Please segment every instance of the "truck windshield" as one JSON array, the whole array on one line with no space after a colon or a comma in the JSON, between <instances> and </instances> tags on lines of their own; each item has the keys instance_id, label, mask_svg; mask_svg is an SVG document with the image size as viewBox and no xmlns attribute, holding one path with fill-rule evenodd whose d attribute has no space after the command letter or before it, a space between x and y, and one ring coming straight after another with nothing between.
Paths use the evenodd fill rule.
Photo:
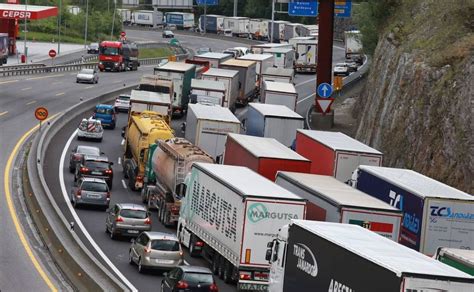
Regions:
<instances>
[{"instance_id":1,"label":"truck windshield","mask_svg":"<svg viewBox=\"0 0 474 292\"><path fill-rule=\"evenodd\" d=\"M100 47L100 54L105 55L117 55L119 54L119 50L118 48L108 47Z\"/></svg>"}]
</instances>

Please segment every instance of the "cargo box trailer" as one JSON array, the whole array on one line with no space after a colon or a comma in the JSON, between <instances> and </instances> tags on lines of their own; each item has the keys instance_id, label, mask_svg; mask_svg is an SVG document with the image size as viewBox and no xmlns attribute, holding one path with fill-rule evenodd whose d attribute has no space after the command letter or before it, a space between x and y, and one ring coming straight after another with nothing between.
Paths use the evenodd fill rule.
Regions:
<instances>
[{"instance_id":1,"label":"cargo box trailer","mask_svg":"<svg viewBox=\"0 0 474 292\"><path fill-rule=\"evenodd\" d=\"M134 113L140 113L146 111L151 111L162 115L163 119L166 120L169 125L171 124L172 108L171 100L169 94L138 90L132 90L130 97L130 116Z\"/></svg>"},{"instance_id":2,"label":"cargo box trailer","mask_svg":"<svg viewBox=\"0 0 474 292\"><path fill-rule=\"evenodd\" d=\"M353 30L355 31L348 31L344 32L344 36L345 52L346 59L354 59L361 58L362 54L363 54L361 37L361 32L359 31Z\"/></svg>"},{"instance_id":3,"label":"cargo box trailer","mask_svg":"<svg viewBox=\"0 0 474 292\"><path fill-rule=\"evenodd\" d=\"M309 172L310 168L311 162L290 149L273 138L267 138L236 134L229 133L227 137L224 156L224 164L231 165L245 166L265 177L273 181L278 171Z\"/></svg>"},{"instance_id":4,"label":"cargo box trailer","mask_svg":"<svg viewBox=\"0 0 474 292\"><path fill-rule=\"evenodd\" d=\"M206 22L205 21L204 16L205 15L201 15L199 19L199 27L201 32L204 32L204 24L205 22L206 24L206 28L205 31L211 33L215 33L219 34L223 32L224 30L224 20L225 16L217 15L209 15L209 13L206 17Z\"/></svg>"},{"instance_id":5,"label":"cargo box trailer","mask_svg":"<svg viewBox=\"0 0 474 292\"><path fill-rule=\"evenodd\" d=\"M472 292L474 285L474 278L469 275L437 261L357 225L303 220L292 220L290 224L283 227L274 241L268 244L267 257L271 262L271 268L269 291L276 292L289 291L308 292L321 291L338 292L342 291L387 292L418 292L423 291Z\"/></svg>"},{"instance_id":6,"label":"cargo box trailer","mask_svg":"<svg viewBox=\"0 0 474 292\"><path fill-rule=\"evenodd\" d=\"M274 138L289 148L295 139L297 129L301 129L304 128L304 118L284 105L278 105L254 103L250 103L248 108L245 126L247 135L262 137Z\"/></svg>"},{"instance_id":7,"label":"cargo box trailer","mask_svg":"<svg viewBox=\"0 0 474 292\"><path fill-rule=\"evenodd\" d=\"M132 13L130 9L117 9L117 11L119 14L121 18L122 22L124 25L128 25L132 24ZM71 12L69 13L76 15L78 14L80 10L75 14ZM77 7L78 9L80 8L78 7Z\"/></svg>"},{"instance_id":8,"label":"cargo box trailer","mask_svg":"<svg viewBox=\"0 0 474 292\"><path fill-rule=\"evenodd\" d=\"M210 52L209 53L205 53L200 55L196 55L193 59L199 61L208 61L210 65L211 68L219 68L219 65L224 62L228 60L233 59L232 55L228 54Z\"/></svg>"},{"instance_id":9,"label":"cargo box trailer","mask_svg":"<svg viewBox=\"0 0 474 292\"><path fill-rule=\"evenodd\" d=\"M266 49L262 52L265 53L272 54L274 57L274 65L272 66L279 68L294 68L295 56L295 52L296 51L291 48L269 48L271 49Z\"/></svg>"},{"instance_id":10,"label":"cargo box trailer","mask_svg":"<svg viewBox=\"0 0 474 292\"><path fill-rule=\"evenodd\" d=\"M225 147L226 135L229 133L240 133L241 123L232 113L229 109L223 107L198 104L190 104L186 119L185 130L185 138L195 145L199 147L214 158L218 163L221 162Z\"/></svg>"},{"instance_id":11,"label":"cargo box trailer","mask_svg":"<svg viewBox=\"0 0 474 292\"><path fill-rule=\"evenodd\" d=\"M255 54L251 53L238 58L239 60L243 60L254 61L257 63L256 67L257 81L257 90L261 89L262 82L261 80L263 72L268 68L273 67L274 62L274 58L272 54Z\"/></svg>"},{"instance_id":12,"label":"cargo box trailer","mask_svg":"<svg viewBox=\"0 0 474 292\"><path fill-rule=\"evenodd\" d=\"M337 180L331 176L318 175L306 173L280 171L277 175L275 182L279 185L307 200L307 211L306 220L312 220L353 224L359 225L394 241L398 242L402 217L402 212L398 209L382 201L349 186Z\"/></svg>"},{"instance_id":13,"label":"cargo box trailer","mask_svg":"<svg viewBox=\"0 0 474 292\"><path fill-rule=\"evenodd\" d=\"M316 72L317 64L317 56L318 44L317 40L299 40L294 43L295 52L296 52L295 60L294 64L294 68L296 72Z\"/></svg>"},{"instance_id":14,"label":"cargo box trailer","mask_svg":"<svg viewBox=\"0 0 474 292\"><path fill-rule=\"evenodd\" d=\"M224 83L219 81L208 80L196 79L192 79L191 86L191 91L190 98L192 102L195 98L197 102L197 96L206 96L215 98L215 100L220 100L219 106L224 106L225 102L226 89Z\"/></svg>"},{"instance_id":15,"label":"cargo box trailer","mask_svg":"<svg viewBox=\"0 0 474 292\"><path fill-rule=\"evenodd\" d=\"M292 38L300 36L299 35L300 27L304 26L302 25L304 24L296 23L287 23L286 25L285 23L284 36L283 41L288 41Z\"/></svg>"},{"instance_id":16,"label":"cargo box trailer","mask_svg":"<svg viewBox=\"0 0 474 292\"><path fill-rule=\"evenodd\" d=\"M220 271L219 275L226 282L236 282L238 291L267 291L269 268L268 261L265 260L266 242L270 241L282 226L289 223L292 218L304 218L305 210L305 201L295 195L245 167L199 163L195 163L187 180L187 193L182 202L178 230L178 236L184 246L189 247L191 255L200 255L209 262L213 272Z\"/></svg>"},{"instance_id":17,"label":"cargo box trailer","mask_svg":"<svg viewBox=\"0 0 474 292\"><path fill-rule=\"evenodd\" d=\"M268 81L264 81L263 84L261 96L260 101L263 103L268 104L283 105L294 111L296 111L298 95L296 89L294 85L290 83L274 82Z\"/></svg>"},{"instance_id":18,"label":"cargo box trailer","mask_svg":"<svg viewBox=\"0 0 474 292\"><path fill-rule=\"evenodd\" d=\"M248 37L249 33L248 31L249 23L250 21L248 17L225 17L224 20L224 29L229 29L232 31L232 35L242 37Z\"/></svg>"},{"instance_id":19,"label":"cargo box trailer","mask_svg":"<svg viewBox=\"0 0 474 292\"><path fill-rule=\"evenodd\" d=\"M262 82L266 81L277 82L290 83L294 84L294 69L277 68L273 67L271 68L267 68L264 72L262 76Z\"/></svg>"},{"instance_id":20,"label":"cargo box trailer","mask_svg":"<svg viewBox=\"0 0 474 292\"><path fill-rule=\"evenodd\" d=\"M241 104L246 104L250 101L252 101L256 94L256 72L257 62L253 61L231 59L221 63L220 68L223 69L239 71L239 94L237 102Z\"/></svg>"},{"instance_id":21,"label":"cargo box trailer","mask_svg":"<svg viewBox=\"0 0 474 292\"><path fill-rule=\"evenodd\" d=\"M360 190L370 195L380 199L403 211L404 217L401 230L400 243L404 245L432 257L436 252L437 248L442 247L474 249L474 237L472 232L474 224L474 197L468 194L411 170L405 169L360 165L354 173L352 183Z\"/></svg>"},{"instance_id":22,"label":"cargo box trailer","mask_svg":"<svg viewBox=\"0 0 474 292\"><path fill-rule=\"evenodd\" d=\"M176 12L169 12L165 13L166 20L166 24L169 25L171 24L176 26L179 29L189 29L193 27L194 25L194 14L192 13Z\"/></svg>"},{"instance_id":23,"label":"cargo box trailer","mask_svg":"<svg viewBox=\"0 0 474 292\"><path fill-rule=\"evenodd\" d=\"M269 28L268 24L269 20L261 19L250 19L249 24L249 32L250 36L252 39L261 40L266 40L268 37L268 28Z\"/></svg>"},{"instance_id":24,"label":"cargo box trailer","mask_svg":"<svg viewBox=\"0 0 474 292\"><path fill-rule=\"evenodd\" d=\"M272 42L280 42L284 41L285 37L285 25L291 23L287 21L277 20L273 22L273 39ZM272 27L272 22L269 22L269 27L268 29L270 35L272 32L271 25ZM269 36L270 41L272 38L272 36Z\"/></svg>"},{"instance_id":25,"label":"cargo box trailer","mask_svg":"<svg viewBox=\"0 0 474 292\"><path fill-rule=\"evenodd\" d=\"M296 50L295 44L299 42L306 41L311 41L318 40L313 37L309 36L305 36L307 37L296 37L289 39L288 43Z\"/></svg>"},{"instance_id":26,"label":"cargo box trailer","mask_svg":"<svg viewBox=\"0 0 474 292\"><path fill-rule=\"evenodd\" d=\"M251 45L251 52L255 54L260 54L264 52L264 50L274 48L287 48L289 49L293 48L292 45L288 44L272 43L263 43L265 44L261 44Z\"/></svg>"},{"instance_id":27,"label":"cargo box trailer","mask_svg":"<svg viewBox=\"0 0 474 292\"><path fill-rule=\"evenodd\" d=\"M196 66L192 64L188 64L179 62L168 62L165 64L154 68L154 74L161 78L173 81L173 87L174 91L173 96L173 111L179 115L182 115L187 109L187 105L189 101L190 88L192 79L195 78L196 70Z\"/></svg>"},{"instance_id":28,"label":"cargo box trailer","mask_svg":"<svg viewBox=\"0 0 474 292\"><path fill-rule=\"evenodd\" d=\"M132 20L132 24L137 25L155 27L159 25L163 24L163 13L158 11L148 10L136 10L138 11L133 11L131 14Z\"/></svg>"},{"instance_id":29,"label":"cargo box trailer","mask_svg":"<svg viewBox=\"0 0 474 292\"><path fill-rule=\"evenodd\" d=\"M382 162L383 154L377 150L370 147L342 133L338 132L307 130L298 130L296 137L296 152L312 161L312 166L311 173L323 175L328 175L333 176L341 182L346 182L351 179L353 171L360 165L370 165L381 166Z\"/></svg>"},{"instance_id":30,"label":"cargo box trailer","mask_svg":"<svg viewBox=\"0 0 474 292\"><path fill-rule=\"evenodd\" d=\"M224 107L229 108L233 112L235 112L236 106L236 101L239 95L239 72L234 70L230 70L211 68L202 75L202 80L211 80L223 82L226 90L225 95L224 103Z\"/></svg>"},{"instance_id":31,"label":"cargo box trailer","mask_svg":"<svg viewBox=\"0 0 474 292\"><path fill-rule=\"evenodd\" d=\"M439 248L436 253L435 257L437 260L455 268L464 272L474 277L474 250L465 249L445 248Z\"/></svg>"}]
</instances>

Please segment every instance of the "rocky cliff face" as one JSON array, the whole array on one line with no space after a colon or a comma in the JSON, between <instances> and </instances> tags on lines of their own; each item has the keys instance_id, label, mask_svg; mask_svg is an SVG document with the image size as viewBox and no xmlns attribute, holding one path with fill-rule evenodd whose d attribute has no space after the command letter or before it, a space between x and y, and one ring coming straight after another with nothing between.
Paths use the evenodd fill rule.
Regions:
<instances>
[{"instance_id":1,"label":"rocky cliff face","mask_svg":"<svg viewBox=\"0 0 474 292\"><path fill-rule=\"evenodd\" d=\"M409 11L401 12L395 15L380 39L373 57L373 61L367 83L354 110L359 122L356 138L382 151L385 155L384 162L386 166L412 169L469 193L473 195L474 187L474 129L472 116L474 111L474 100L473 93L474 85L473 28L472 17L464 18L464 12L456 5L442 7L446 12L435 6L443 1L421 0L417 5L411 6ZM465 9L473 15L474 7L468 5ZM438 13L436 20L429 18ZM455 35L449 35L451 31L456 31Z\"/></svg>"}]
</instances>

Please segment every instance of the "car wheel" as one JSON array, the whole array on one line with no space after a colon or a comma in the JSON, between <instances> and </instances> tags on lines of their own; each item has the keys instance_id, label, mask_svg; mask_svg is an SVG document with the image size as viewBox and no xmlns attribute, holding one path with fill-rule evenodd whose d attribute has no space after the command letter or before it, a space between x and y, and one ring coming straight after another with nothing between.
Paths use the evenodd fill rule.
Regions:
<instances>
[{"instance_id":1,"label":"car wheel","mask_svg":"<svg viewBox=\"0 0 474 292\"><path fill-rule=\"evenodd\" d=\"M115 121L111 126L112 131L114 128L115 130L116 125Z\"/></svg>"},{"instance_id":2,"label":"car wheel","mask_svg":"<svg viewBox=\"0 0 474 292\"><path fill-rule=\"evenodd\" d=\"M138 269L139 273L144 273L145 269L143 265L142 264L142 260L143 259L139 258L138 263Z\"/></svg>"},{"instance_id":3,"label":"car wheel","mask_svg":"<svg viewBox=\"0 0 474 292\"><path fill-rule=\"evenodd\" d=\"M79 83L79 80L76 80L76 83Z\"/></svg>"},{"instance_id":4,"label":"car wheel","mask_svg":"<svg viewBox=\"0 0 474 292\"><path fill-rule=\"evenodd\" d=\"M70 173L74 173L75 170L76 169L70 166L69 167L69 171Z\"/></svg>"},{"instance_id":5,"label":"car wheel","mask_svg":"<svg viewBox=\"0 0 474 292\"><path fill-rule=\"evenodd\" d=\"M110 239L115 240L117 236L116 235L113 227L111 227L110 232L110 236L109 234L110 238Z\"/></svg>"},{"instance_id":6,"label":"car wheel","mask_svg":"<svg viewBox=\"0 0 474 292\"><path fill-rule=\"evenodd\" d=\"M130 265L133 265L134 263L132 254L132 250L130 248L129 253L129 257L128 261Z\"/></svg>"}]
</instances>

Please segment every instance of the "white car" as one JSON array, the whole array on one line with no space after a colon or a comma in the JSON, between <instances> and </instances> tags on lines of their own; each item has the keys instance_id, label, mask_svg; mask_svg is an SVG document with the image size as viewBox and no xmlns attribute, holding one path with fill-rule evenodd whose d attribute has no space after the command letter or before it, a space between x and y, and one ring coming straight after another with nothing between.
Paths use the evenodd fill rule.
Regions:
<instances>
[{"instance_id":1,"label":"white car","mask_svg":"<svg viewBox=\"0 0 474 292\"><path fill-rule=\"evenodd\" d=\"M103 137L103 133L104 131L100 120L98 120L91 118L87 119L83 118L78 127L77 135L77 139L79 140L86 139L91 139L95 140L102 141Z\"/></svg>"},{"instance_id":2,"label":"white car","mask_svg":"<svg viewBox=\"0 0 474 292\"><path fill-rule=\"evenodd\" d=\"M94 69L83 69L77 74L76 79L76 83L83 83L81 82L90 83L98 83L99 77L97 68L92 68Z\"/></svg>"},{"instance_id":3,"label":"white car","mask_svg":"<svg viewBox=\"0 0 474 292\"><path fill-rule=\"evenodd\" d=\"M350 73L349 66L345 63L337 63L334 68L333 71L335 76L348 76Z\"/></svg>"},{"instance_id":4,"label":"white car","mask_svg":"<svg viewBox=\"0 0 474 292\"><path fill-rule=\"evenodd\" d=\"M250 48L246 47L235 47L232 49L238 50L242 53L239 55L243 56L250 53Z\"/></svg>"},{"instance_id":5,"label":"white car","mask_svg":"<svg viewBox=\"0 0 474 292\"><path fill-rule=\"evenodd\" d=\"M225 29L223 32L224 36L228 37L232 37L233 35L232 30L230 29Z\"/></svg>"},{"instance_id":6,"label":"white car","mask_svg":"<svg viewBox=\"0 0 474 292\"><path fill-rule=\"evenodd\" d=\"M128 95L122 94L124 95L120 95L115 99L114 106L114 107L116 111L121 111L128 112L130 108L130 95Z\"/></svg>"}]
</instances>

